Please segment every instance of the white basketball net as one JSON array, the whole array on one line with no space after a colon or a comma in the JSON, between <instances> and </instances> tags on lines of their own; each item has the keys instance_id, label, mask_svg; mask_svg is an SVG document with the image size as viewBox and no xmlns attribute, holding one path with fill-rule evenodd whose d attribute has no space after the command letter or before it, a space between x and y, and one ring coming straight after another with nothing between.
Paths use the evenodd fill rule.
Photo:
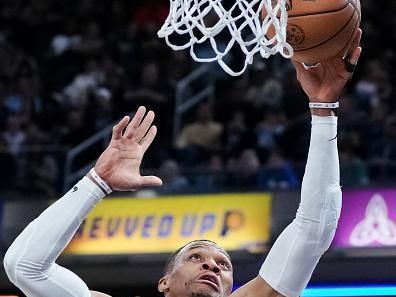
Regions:
<instances>
[{"instance_id":1,"label":"white basketball net","mask_svg":"<svg viewBox=\"0 0 396 297\"><path fill-rule=\"evenodd\" d=\"M217 61L226 72L233 76L241 75L253 61L254 56L258 53L265 59L272 55L279 53L286 58L290 58L293 54L293 49L286 41L286 29L287 21L286 0L234 0L235 4L229 0L170 0L170 12L164 24L157 34L161 38L165 38L167 44L174 50L182 50L190 48L190 53L193 59L198 62L210 62ZM242 71L233 71L224 60L235 45L238 45L246 57ZM205 43L210 44L213 57L201 57L197 55L196 47ZM189 40L181 44L177 44L171 40L170 36L175 34L188 37ZM222 45L219 49L220 34L224 34L224 30L228 30L230 38L226 41L222 40ZM217 19L216 23L208 26L205 23L209 17L214 15ZM266 33L272 25L276 33L272 38L266 37ZM267 12L266 18L262 19L261 15L264 8ZM228 8L223 7L228 4Z\"/></svg>"}]
</instances>

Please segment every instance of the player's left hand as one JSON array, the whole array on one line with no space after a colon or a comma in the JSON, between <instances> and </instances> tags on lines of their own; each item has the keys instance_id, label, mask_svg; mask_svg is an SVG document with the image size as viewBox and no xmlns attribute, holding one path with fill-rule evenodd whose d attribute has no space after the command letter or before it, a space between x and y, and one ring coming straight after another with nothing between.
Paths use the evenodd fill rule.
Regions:
<instances>
[{"instance_id":1,"label":"player's left hand","mask_svg":"<svg viewBox=\"0 0 396 297\"><path fill-rule=\"evenodd\" d=\"M350 65L356 66L360 56L362 49L359 45L362 33L362 29L359 29L356 34L348 52L345 58L338 56L311 67L307 67L302 63L292 60L297 73L297 78L301 84L302 87L311 102L336 102L341 94L346 84L352 76L354 67L349 67L353 69L348 69L347 65L352 66Z\"/></svg>"},{"instance_id":2,"label":"player's left hand","mask_svg":"<svg viewBox=\"0 0 396 297\"><path fill-rule=\"evenodd\" d=\"M155 115L153 111L149 111L146 115L146 107L140 107L130 122L128 116L124 117L118 124L113 127L113 131L112 138L109 145L96 162L95 169L96 173L114 190L125 191L137 190L143 187L152 186L158 186L162 185L161 178L154 176L140 176L140 165L144 154L156 136L157 130L156 126L152 125Z\"/></svg>"}]
</instances>

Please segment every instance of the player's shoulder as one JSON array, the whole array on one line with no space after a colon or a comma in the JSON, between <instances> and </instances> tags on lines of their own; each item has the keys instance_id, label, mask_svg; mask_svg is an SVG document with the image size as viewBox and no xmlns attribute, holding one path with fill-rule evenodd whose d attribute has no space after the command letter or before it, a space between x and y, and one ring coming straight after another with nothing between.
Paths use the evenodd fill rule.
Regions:
<instances>
[{"instance_id":1,"label":"player's shoulder","mask_svg":"<svg viewBox=\"0 0 396 297\"><path fill-rule=\"evenodd\" d=\"M90 291L91 293L91 297L113 297L107 294L95 291Z\"/></svg>"}]
</instances>

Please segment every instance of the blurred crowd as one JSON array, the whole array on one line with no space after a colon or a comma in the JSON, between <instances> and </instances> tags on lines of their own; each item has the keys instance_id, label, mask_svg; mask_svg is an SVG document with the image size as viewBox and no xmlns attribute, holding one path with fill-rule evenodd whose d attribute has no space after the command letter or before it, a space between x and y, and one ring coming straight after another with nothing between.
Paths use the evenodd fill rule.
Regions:
<instances>
[{"instance_id":1,"label":"blurred crowd","mask_svg":"<svg viewBox=\"0 0 396 297\"><path fill-rule=\"evenodd\" d=\"M168 14L167 1L151 0L77 1L77 0L0 1L0 191L52 198L62 191L65 157L68 151L95 133L105 128L143 104L156 112L159 134L143 165L163 178L165 184L160 193L199 191L290 189L298 187L302 177L309 142L310 120L306 97L296 80L293 67L289 61L277 56L265 61L258 58L243 76L234 78L220 73L218 67L212 67L212 74L217 78L215 99L198 103L184 120L175 140L172 136L176 84L198 66L189 56L188 51L172 51L156 34ZM365 186L371 183L390 182L396 178L396 106L394 86L396 59L391 45L396 38L396 19L391 15L396 7L396 2L362 1L363 55L353 79L343 94L340 111L339 138L342 184L346 186ZM89 151L79 161L82 166L97 157L103 147L98 147ZM229 57L231 63L238 64L238 53Z\"/></svg>"}]
</instances>

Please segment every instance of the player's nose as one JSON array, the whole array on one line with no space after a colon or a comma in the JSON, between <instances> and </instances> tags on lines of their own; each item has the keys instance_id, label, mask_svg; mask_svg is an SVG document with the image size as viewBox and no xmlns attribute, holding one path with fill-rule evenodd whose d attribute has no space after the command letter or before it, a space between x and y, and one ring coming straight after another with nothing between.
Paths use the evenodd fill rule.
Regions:
<instances>
[{"instance_id":1,"label":"player's nose","mask_svg":"<svg viewBox=\"0 0 396 297\"><path fill-rule=\"evenodd\" d=\"M221 270L220 269L218 265L214 262L210 261L206 261L208 262L202 263L202 269L207 270L209 270L215 273L215 274L219 274Z\"/></svg>"}]
</instances>

